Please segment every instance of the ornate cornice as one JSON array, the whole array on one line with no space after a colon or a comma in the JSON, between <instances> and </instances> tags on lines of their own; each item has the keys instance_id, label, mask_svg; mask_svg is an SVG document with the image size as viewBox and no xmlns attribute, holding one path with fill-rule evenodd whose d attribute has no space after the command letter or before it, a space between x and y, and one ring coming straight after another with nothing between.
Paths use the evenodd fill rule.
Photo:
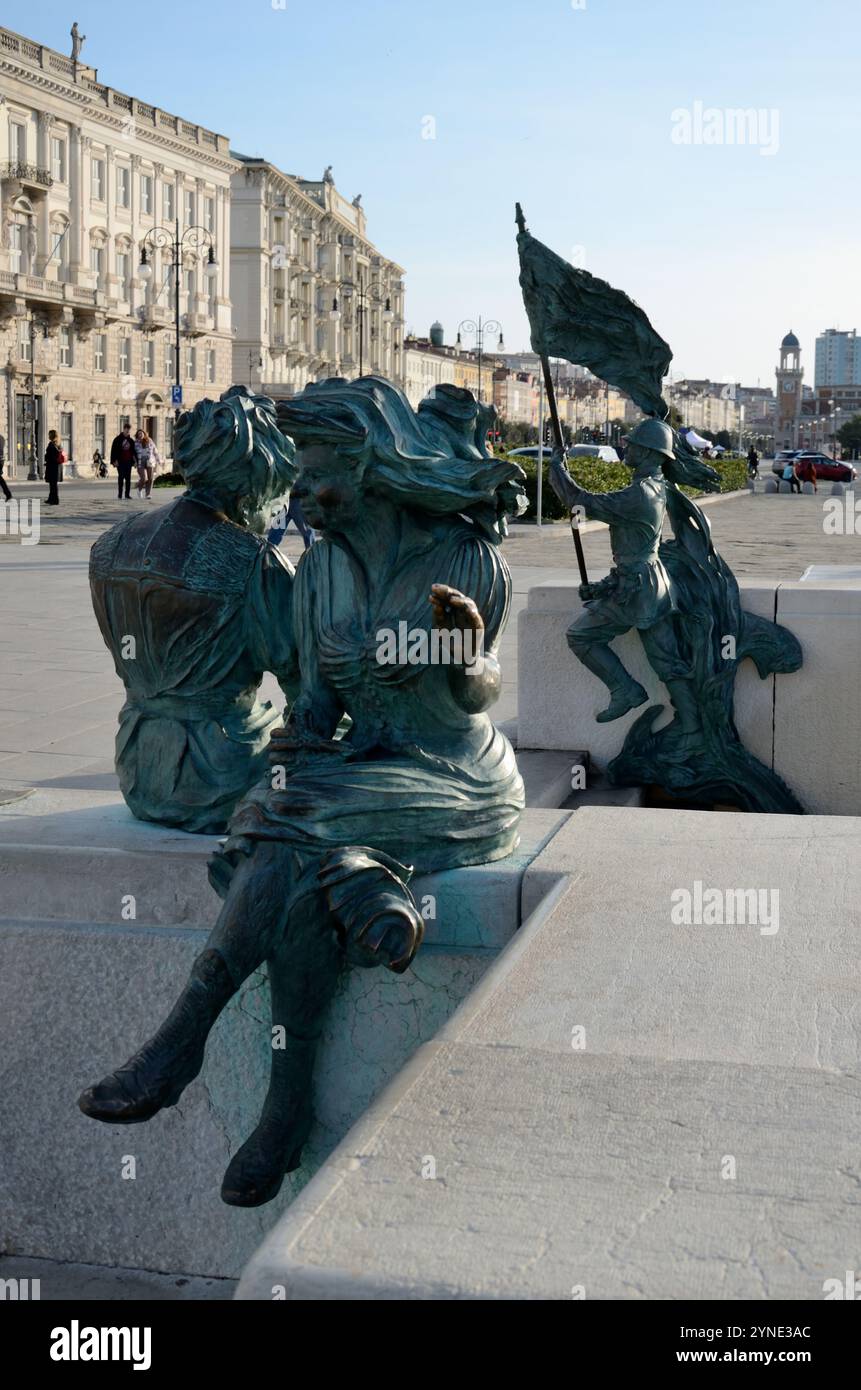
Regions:
<instances>
[{"instance_id":1,"label":"ornate cornice","mask_svg":"<svg viewBox=\"0 0 861 1390\"><path fill-rule=\"evenodd\" d=\"M40 70L25 68L0 56L0 74L6 74L77 105L75 116L79 121L84 112L94 121L120 134L127 129L128 113L121 115L95 105L90 91L59 83ZM237 170L237 163L231 156L218 154L203 146L187 144L178 139L171 139L160 127L149 130L138 121L135 126L136 138L168 151L196 160L208 168L215 169L229 176ZM53 113L55 119L64 119Z\"/></svg>"}]
</instances>

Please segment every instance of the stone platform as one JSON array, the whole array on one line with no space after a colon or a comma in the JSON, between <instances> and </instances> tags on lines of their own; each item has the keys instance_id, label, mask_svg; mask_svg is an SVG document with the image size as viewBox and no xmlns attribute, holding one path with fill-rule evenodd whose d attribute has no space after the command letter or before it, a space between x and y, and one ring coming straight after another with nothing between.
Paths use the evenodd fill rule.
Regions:
<instances>
[{"instance_id":1,"label":"stone platform","mask_svg":"<svg viewBox=\"0 0 861 1390\"><path fill-rule=\"evenodd\" d=\"M526 871L523 902L538 908L457 1012L374 1103L276 1226L242 1276L238 1298L272 1300L501 1299L823 1299L823 1282L857 1266L861 1221L858 956L860 875L856 821L850 818L773 816L747 817L676 811L588 808L576 811ZM762 922L718 926L673 923L673 893L700 882L708 888L778 890L778 930L762 932Z\"/></svg>"},{"instance_id":2,"label":"stone platform","mask_svg":"<svg viewBox=\"0 0 861 1390\"><path fill-rule=\"evenodd\" d=\"M145 1125L109 1127L89 1121L76 1109L77 1094L144 1042L170 1007L219 910L205 874L214 837L186 835L135 822L116 793L43 788L0 804L0 1037L4 1069L0 1101L0 1161L5 1191L1 1254L208 1276L235 1277L278 1215L368 1104L422 1042L434 1035L483 974L521 923L520 896L524 870L568 816L566 812L535 809L524 815L519 851L501 863L416 878L413 888L426 916L426 942L408 974L355 970L346 974L326 1027L317 1073L315 1126L302 1170L287 1179L278 1201L254 1212L227 1208L218 1193L229 1158L256 1123L268 1076L269 1020L264 977L252 977L214 1029L203 1073L177 1106Z\"/></svg>"}]
</instances>

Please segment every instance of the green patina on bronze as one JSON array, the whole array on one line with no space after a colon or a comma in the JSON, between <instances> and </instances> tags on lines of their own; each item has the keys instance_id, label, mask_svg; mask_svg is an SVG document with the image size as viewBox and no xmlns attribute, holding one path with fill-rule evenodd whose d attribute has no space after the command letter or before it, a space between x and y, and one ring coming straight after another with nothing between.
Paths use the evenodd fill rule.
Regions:
<instances>
[{"instance_id":1,"label":"green patina on bronze","mask_svg":"<svg viewBox=\"0 0 861 1390\"><path fill-rule=\"evenodd\" d=\"M651 665L669 691L675 718L658 732L652 726L665 707L653 705L631 726L619 755L608 765L612 781L622 785L656 785L695 804L729 803L750 811L800 813L803 808L781 778L742 745L733 717L734 682L739 663L750 656L760 676L797 670L803 662L799 642L785 627L742 610L736 579L713 545L707 517L681 487L720 490L717 476L669 425L660 383L670 367L671 353L640 308L622 292L557 256L527 232L518 206L521 287L532 331L532 346L542 357L558 356L591 369L598 376L628 393L648 417L631 432L625 458L632 471L631 486L602 495L585 491L571 478L559 449L551 461L550 482L563 503L609 525L614 565L607 579L579 588L585 607L566 633L572 652L609 688L610 704L597 718L608 722L647 702L647 692L627 671L609 643L619 635L636 628ZM674 539L661 540L665 517L669 520Z\"/></svg>"},{"instance_id":2,"label":"green patina on bronze","mask_svg":"<svg viewBox=\"0 0 861 1390\"><path fill-rule=\"evenodd\" d=\"M256 697L264 671L275 673L289 703L298 676L292 620L293 566L259 533L274 501L288 491L296 474L293 445L278 429L272 401L233 387L217 401L203 401L181 418L176 434L177 462L189 489L169 506L136 513L102 535L90 551L90 586L97 620L126 691L116 742L116 767L123 796L136 817L190 831L222 832L238 802L267 770L270 732L281 713Z\"/></svg>"},{"instance_id":3,"label":"green patina on bronze","mask_svg":"<svg viewBox=\"0 0 861 1390\"><path fill-rule=\"evenodd\" d=\"M261 780L233 815L227 841L212 858L210 876L225 905L172 1013L145 1047L79 1099L85 1113L110 1123L142 1122L176 1101L201 1068L207 1034L226 1003L250 974L267 963L272 1001L273 1042L270 1086L259 1125L232 1160L221 1188L225 1202L254 1206L273 1198L288 1170L297 1166L311 1122L311 1079L317 1040L343 964L407 969L422 939L422 919L408 885L412 874L496 860L516 845L525 795L511 746L487 715L501 688L496 648L507 618L512 584L500 550L509 514L521 510L523 474L516 466L487 456L484 442L490 415L466 390L440 386L415 412L398 389L380 378L317 383L279 406L280 428L297 442L299 473L294 490L309 522L323 535L296 566L291 621L298 681L288 721L270 740L271 774ZM379 660L387 638L402 623L433 652L432 634L440 629L482 639L482 655L431 664Z\"/></svg>"}]
</instances>

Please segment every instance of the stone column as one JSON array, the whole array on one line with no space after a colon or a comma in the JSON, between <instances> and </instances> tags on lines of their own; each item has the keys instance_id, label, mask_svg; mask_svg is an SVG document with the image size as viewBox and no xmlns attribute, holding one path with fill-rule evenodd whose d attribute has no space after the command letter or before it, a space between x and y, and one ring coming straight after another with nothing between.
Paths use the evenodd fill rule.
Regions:
<instances>
[{"instance_id":1,"label":"stone column","mask_svg":"<svg viewBox=\"0 0 861 1390\"><path fill-rule=\"evenodd\" d=\"M50 193L46 193L37 205L36 212L36 252L30 272L41 277L50 257ZM55 119L52 114L39 111L37 133L37 166L44 168L50 172L50 132Z\"/></svg>"}]
</instances>

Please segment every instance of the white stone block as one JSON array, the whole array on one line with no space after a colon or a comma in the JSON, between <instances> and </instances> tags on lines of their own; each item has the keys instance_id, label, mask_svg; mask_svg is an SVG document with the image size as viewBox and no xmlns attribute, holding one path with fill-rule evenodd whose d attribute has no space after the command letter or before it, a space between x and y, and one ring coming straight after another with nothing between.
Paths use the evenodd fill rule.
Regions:
<instances>
[{"instance_id":1,"label":"white stone block","mask_svg":"<svg viewBox=\"0 0 861 1390\"><path fill-rule=\"evenodd\" d=\"M799 673L776 677L774 745L776 766L795 791L808 811L831 815L861 815L861 587L856 583L821 581L781 582L777 595L778 620L796 634L804 652L804 665Z\"/></svg>"},{"instance_id":2,"label":"white stone block","mask_svg":"<svg viewBox=\"0 0 861 1390\"><path fill-rule=\"evenodd\" d=\"M530 589L528 606L518 617L518 748L585 748L599 771L621 751L627 731L648 706L644 705L611 723L598 724L594 717L610 700L604 685L576 659L566 643L565 632L583 608L576 585L569 581L543 583ZM772 676L761 682L751 661L744 662L736 679L736 718L741 737L751 751L771 768ZM613 647L629 671L649 692L649 703L664 704L665 712L656 722L655 728L668 723L670 716L669 694L650 666L638 634L631 631L614 641ZM773 619L776 580L764 583L741 582L742 606L752 613Z\"/></svg>"}]
</instances>

